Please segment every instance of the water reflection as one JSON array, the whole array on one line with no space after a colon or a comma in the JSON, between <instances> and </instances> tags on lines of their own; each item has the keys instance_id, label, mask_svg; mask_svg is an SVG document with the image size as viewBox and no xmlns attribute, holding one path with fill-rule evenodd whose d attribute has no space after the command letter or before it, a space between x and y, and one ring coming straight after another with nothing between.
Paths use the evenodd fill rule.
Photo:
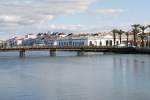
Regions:
<instances>
[{"instance_id":1,"label":"water reflection","mask_svg":"<svg viewBox=\"0 0 150 100\"><path fill-rule=\"evenodd\" d=\"M86 56L71 56L75 54L72 54L68 56L49 57L49 56L44 57L30 56L21 59L18 57L13 57L0 58L0 100L149 100L150 98L150 67L149 68L150 62L150 55L120 55L106 54Z\"/></svg>"},{"instance_id":2,"label":"water reflection","mask_svg":"<svg viewBox=\"0 0 150 100\"><path fill-rule=\"evenodd\" d=\"M131 99L138 100L134 98L138 98L140 100L144 98L149 98L150 96L147 94L150 92L149 88L150 89L149 85L150 83L150 70L149 61L149 56L144 56L144 57L139 55L137 56L130 56L132 55L124 57L120 56L114 56L113 58L114 76L113 74L114 87L115 93L116 93L121 96L124 100L128 99L127 100Z\"/></svg>"}]
</instances>

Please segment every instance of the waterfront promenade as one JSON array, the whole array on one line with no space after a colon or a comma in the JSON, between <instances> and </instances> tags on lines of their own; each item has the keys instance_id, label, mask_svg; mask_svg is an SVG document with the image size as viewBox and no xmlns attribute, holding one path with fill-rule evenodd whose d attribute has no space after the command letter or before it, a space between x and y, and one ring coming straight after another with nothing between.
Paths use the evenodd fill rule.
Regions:
<instances>
[{"instance_id":1,"label":"waterfront promenade","mask_svg":"<svg viewBox=\"0 0 150 100\"><path fill-rule=\"evenodd\" d=\"M131 54L150 54L150 49L148 48L141 48L125 47L114 47L98 46L79 46L75 47L71 46L17 46L19 47L14 47L0 48L0 52L19 52L20 57L24 57L25 56L25 52L28 51L49 51L50 56L56 55L56 51L76 51L77 53L77 55L83 55L85 51L86 52L97 52L112 53L116 53Z\"/></svg>"}]
</instances>

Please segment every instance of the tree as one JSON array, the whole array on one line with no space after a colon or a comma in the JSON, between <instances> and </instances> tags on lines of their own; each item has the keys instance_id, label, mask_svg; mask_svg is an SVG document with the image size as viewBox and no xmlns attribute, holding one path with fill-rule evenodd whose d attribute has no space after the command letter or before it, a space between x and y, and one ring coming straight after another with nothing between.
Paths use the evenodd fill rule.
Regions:
<instances>
[{"instance_id":1,"label":"tree","mask_svg":"<svg viewBox=\"0 0 150 100\"><path fill-rule=\"evenodd\" d=\"M122 34L125 33L123 30L119 30L118 32L120 43L121 45L122 41Z\"/></svg>"},{"instance_id":2,"label":"tree","mask_svg":"<svg viewBox=\"0 0 150 100\"><path fill-rule=\"evenodd\" d=\"M129 38L129 32L125 32L126 38L127 39L126 42L127 40L126 46L128 46Z\"/></svg>"},{"instance_id":3,"label":"tree","mask_svg":"<svg viewBox=\"0 0 150 100\"><path fill-rule=\"evenodd\" d=\"M137 45L136 41L137 37L137 34L140 32L139 29L140 24L135 24L130 26L132 26L132 31L134 40L133 40L135 47Z\"/></svg>"},{"instance_id":4,"label":"tree","mask_svg":"<svg viewBox=\"0 0 150 100\"><path fill-rule=\"evenodd\" d=\"M141 34L140 32L139 37L140 37L142 42L141 45L143 48L144 46L144 39L146 36L145 30L150 26L148 26L140 25L139 28L141 30Z\"/></svg>"},{"instance_id":5,"label":"tree","mask_svg":"<svg viewBox=\"0 0 150 100\"><path fill-rule=\"evenodd\" d=\"M150 32L148 32L147 45L147 47L150 47ZM150 25L148 25L149 30L150 29Z\"/></svg>"},{"instance_id":6,"label":"tree","mask_svg":"<svg viewBox=\"0 0 150 100\"><path fill-rule=\"evenodd\" d=\"M117 29L113 29L113 31L112 29L113 37L114 47L116 44L116 35L118 32L118 30Z\"/></svg>"}]
</instances>

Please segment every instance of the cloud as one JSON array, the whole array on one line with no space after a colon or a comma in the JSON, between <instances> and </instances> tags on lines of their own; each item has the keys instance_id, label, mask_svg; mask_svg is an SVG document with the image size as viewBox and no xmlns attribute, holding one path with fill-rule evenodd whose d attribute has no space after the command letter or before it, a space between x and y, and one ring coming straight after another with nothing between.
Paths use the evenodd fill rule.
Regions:
<instances>
[{"instance_id":1,"label":"cloud","mask_svg":"<svg viewBox=\"0 0 150 100\"><path fill-rule=\"evenodd\" d=\"M17 17L15 16L13 16L1 15L0 18L1 21L8 22L16 22L17 21Z\"/></svg>"},{"instance_id":2,"label":"cloud","mask_svg":"<svg viewBox=\"0 0 150 100\"><path fill-rule=\"evenodd\" d=\"M86 11L89 7L95 0L6 0L0 0L0 34L5 34L6 32L8 36L11 33L21 33L39 31L48 30L49 26L48 23L52 20L56 19L59 17L63 16L76 14L81 13Z\"/></svg>"},{"instance_id":3,"label":"cloud","mask_svg":"<svg viewBox=\"0 0 150 100\"><path fill-rule=\"evenodd\" d=\"M110 28L112 28L112 26L106 26L102 27L98 25L89 25L91 26L87 25L77 24L71 25L59 24L55 25L57 24L51 24L53 25L49 25L49 29L52 31L67 32L82 33L87 32L88 33L99 32L106 31L110 31Z\"/></svg>"},{"instance_id":4,"label":"cloud","mask_svg":"<svg viewBox=\"0 0 150 100\"><path fill-rule=\"evenodd\" d=\"M18 16L12 15L0 15L0 24L5 24L5 23L9 24L13 24L18 22L20 18Z\"/></svg>"},{"instance_id":5,"label":"cloud","mask_svg":"<svg viewBox=\"0 0 150 100\"><path fill-rule=\"evenodd\" d=\"M66 15L78 13L84 12L88 7L94 0L6 0L0 0L0 12L3 18L0 18L1 19L0 21L9 22L10 20L10 22L16 19L17 19L17 21L13 21L16 22L18 24L27 24L29 22L29 24L34 24L34 22L38 22L37 23L44 19L51 20L55 17L61 16L62 15ZM17 18L20 18L18 22L18 20ZM10 13L9 14L9 15L6 14ZM28 19L29 21L27 21Z\"/></svg>"},{"instance_id":6,"label":"cloud","mask_svg":"<svg viewBox=\"0 0 150 100\"><path fill-rule=\"evenodd\" d=\"M97 8L96 13L104 14L111 15L115 16L113 15L117 15L124 12L124 10L122 9L98 9Z\"/></svg>"},{"instance_id":7,"label":"cloud","mask_svg":"<svg viewBox=\"0 0 150 100\"><path fill-rule=\"evenodd\" d=\"M55 30L76 30L80 28L82 28L82 31L84 27L85 29L85 25L78 24L74 25L67 25L61 24L57 25L53 24L49 26L50 29Z\"/></svg>"}]
</instances>

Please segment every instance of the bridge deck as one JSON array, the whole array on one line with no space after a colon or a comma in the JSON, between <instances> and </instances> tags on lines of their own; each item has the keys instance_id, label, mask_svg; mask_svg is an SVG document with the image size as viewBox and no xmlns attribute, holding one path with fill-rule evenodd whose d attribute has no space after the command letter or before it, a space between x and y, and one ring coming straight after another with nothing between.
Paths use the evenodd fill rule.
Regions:
<instances>
[{"instance_id":1,"label":"bridge deck","mask_svg":"<svg viewBox=\"0 0 150 100\"><path fill-rule=\"evenodd\" d=\"M132 53L134 54L139 53L144 54L142 53L150 54L150 49L148 48L137 48L121 47L122 48L114 47L104 47L100 46L102 47L94 46L82 46L78 47L66 46L61 47L63 46L31 46L33 47L25 46L21 46L23 47L19 47L5 48L0 48L0 52L9 52L24 51L43 51L47 50L58 51L77 51L92 52L107 52L122 53Z\"/></svg>"}]
</instances>

